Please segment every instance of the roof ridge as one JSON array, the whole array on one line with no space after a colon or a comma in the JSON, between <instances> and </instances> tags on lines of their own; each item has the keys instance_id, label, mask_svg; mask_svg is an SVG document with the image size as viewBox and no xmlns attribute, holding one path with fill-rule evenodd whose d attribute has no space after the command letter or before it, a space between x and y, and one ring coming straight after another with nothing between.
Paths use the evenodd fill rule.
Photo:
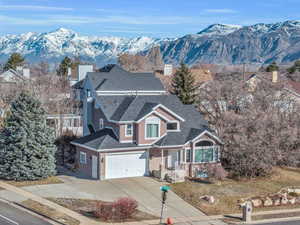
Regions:
<instances>
[{"instance_id":1,"label":"roof ridge","mask_svg":"<svg viewBox=\"0 0 300 225\"><path fill-rule=\"evenodd\" d=\"M122 114L120 118L121 121L123 117L127 111L133 103L133 101L134 103L137 98L139 96L138 95L132 96L130 97L133 97L132 101L130 102ZM124 101L126 99L125 97Z\"/></svg>"}]
</instances>

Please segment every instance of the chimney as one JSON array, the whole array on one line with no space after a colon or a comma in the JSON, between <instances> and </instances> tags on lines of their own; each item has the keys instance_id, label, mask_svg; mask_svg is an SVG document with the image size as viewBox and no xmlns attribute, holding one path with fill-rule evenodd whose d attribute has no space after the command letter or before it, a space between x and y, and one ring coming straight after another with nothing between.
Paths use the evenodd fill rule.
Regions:
<instances>
[{"instance_id":1,"label":"chimney","mask_svg":"<svg viewBox=\"0 0 300 225\"><path fill-rule=\"evenodd\" d=\"M23 68L23 75L25 78L30 79L30 69L28 68Z\"/></svg>"},{"instance_id":2,"label":"chimney","mask_svg":"<svg viewBox=\"0 0 300 225\"><path fill-rule=\"evenodd\" d=\"M23 66L17 66L16 69L17 72L22 73L23 70Z\"/></svg>"},{"instance_id":3,"label":"chimney","mask_svg":"<svg viewBox=\"0 0 300 225\"><path fill-rule=\"evenodd\" d=\"M277 83L278 81L278 71L273 71L272 74L272 81L273 83Z\"/></svg>"},{"instance_id":4,"label":"chimney","mask_svg":"<svg viewBox=\"0 0 300 225\"><path fill-rule=\"evenodd\" d=\"M86 76L88 72L94 72L94 70L93 65L78 65L78 74L77 78L79 82L80 81L84 79L85 79Z\"/></svg>"},{"instance_id":5,"label":"chimney","mask_svg":"<svg viewBox=\"0 0 300 225\"><path fill-rule=\"evenodd\" d=\"M70 67L68 67L67 74L68 77L71 77L72 73L72 68Z\"/></svg>"},{"instance_id":6,"label":"chimney","mask_svg":"<svg viewBox=\"0 0 300 225\"><path fill-rule=\"evenodd\" d=\"M165 64L164 67L164 76L169 76L173 74L173 65L171 64Z\"/></svg>"}]
</instances>

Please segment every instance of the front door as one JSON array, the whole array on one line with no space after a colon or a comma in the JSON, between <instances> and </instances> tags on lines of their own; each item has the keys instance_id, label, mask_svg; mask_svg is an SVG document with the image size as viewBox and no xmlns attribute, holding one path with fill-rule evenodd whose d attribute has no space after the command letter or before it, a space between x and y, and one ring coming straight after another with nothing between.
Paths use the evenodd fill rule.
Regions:
<instances>
[{"instance_id":1,"label":"front door","mask_svg":"<svg viewBox=\"0 0 300 225\"><path fill-rule=\"evenodd\" d=\"M92 158L92 178L97 179L98 177L98 157L93 155Z\"/></svg>"}]
</instances>

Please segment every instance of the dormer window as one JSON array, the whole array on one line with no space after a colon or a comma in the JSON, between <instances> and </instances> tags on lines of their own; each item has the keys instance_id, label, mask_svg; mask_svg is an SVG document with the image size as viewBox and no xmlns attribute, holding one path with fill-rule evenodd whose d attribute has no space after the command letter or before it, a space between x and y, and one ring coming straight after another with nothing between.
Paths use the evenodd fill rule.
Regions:
<instances>
[{"instance_id":1,"label":"dormer window","mask_svg":"<svg viewBox=\"0 0 300 225\"><path fill-rule=\"evenodd\" d=\"M125 127L125 136L128 137L132 137L133 135L133 124L126 124Z\"/></svg>"},{"instance_id":2,"label":"dormer window","mask_svg":"<svg viewBox=\"0 0 300 225\"><path fill-rule=\"evenodd\" d=\"M146 139L155 139L159 137L160 137L160 119L156 117L150 117L146 119L145 130L146 128Z\"/></svg>"},{"instance_id":3,"label":"dormer window","mask_svg":"<svg viewBox=\"0 0 300 225\"><path fill-rule=\"evenodd\" d=\"M167 125L167 131L179 131L179 123L177 122L168 122Z\"/></svg>"}]
</instances>

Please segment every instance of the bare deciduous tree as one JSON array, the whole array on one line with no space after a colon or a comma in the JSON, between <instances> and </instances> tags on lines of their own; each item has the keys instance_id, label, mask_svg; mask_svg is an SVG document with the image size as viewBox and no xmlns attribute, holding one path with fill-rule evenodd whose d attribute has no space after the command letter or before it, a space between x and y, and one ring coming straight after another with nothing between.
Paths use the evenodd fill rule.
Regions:
<instances>
[{"instance_id":1,"label":"bare deciduous tree","mask_svg":"<svg viewBox=\"0 0 300 225\"><path fill-rule=\"evenodd\" d=\"M228 80L226 81L214 81L209 83L200 91L199 98L199 109L205 115L224 142L224 148L222 157L224 165L231 170L234 175L252 177L266 175L270 173L275 165L295 166L299 165L300 157L300 138L299 134L300 124L300 120L299 109L291 97L284 91L280 85L273 85L267 82L260 82L254 90L243 82Z\"/></svg>"}]
</instances>

